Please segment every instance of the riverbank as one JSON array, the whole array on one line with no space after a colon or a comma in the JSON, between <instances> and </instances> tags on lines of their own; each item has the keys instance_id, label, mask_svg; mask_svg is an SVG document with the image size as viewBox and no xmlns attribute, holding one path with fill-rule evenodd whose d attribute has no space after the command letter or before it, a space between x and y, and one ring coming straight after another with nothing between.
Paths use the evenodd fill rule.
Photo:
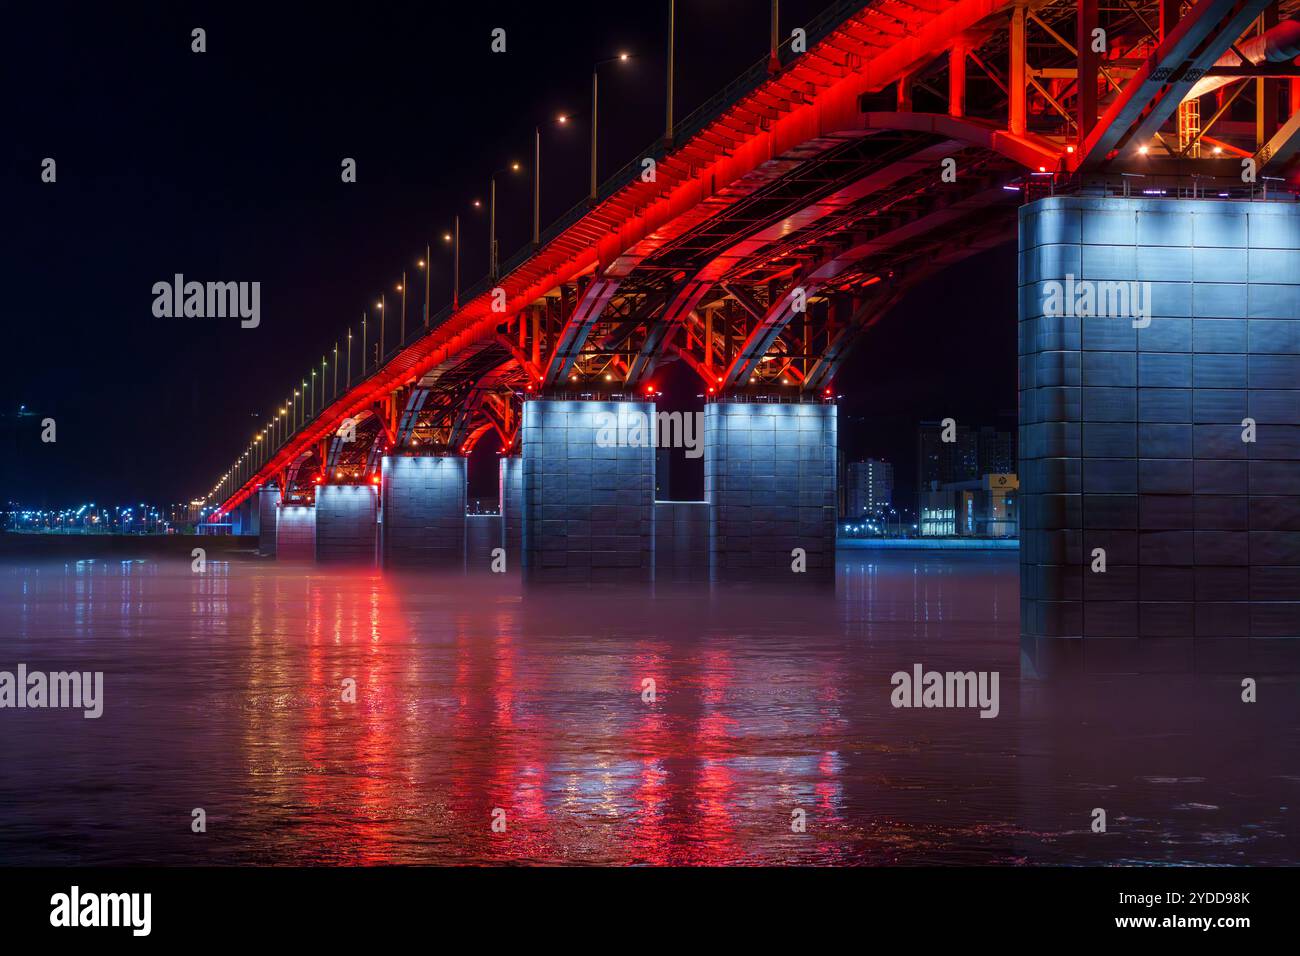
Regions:
<instances>
[{"instance_id":1,"label":"riverbank","mask_svg":"<svg viewBox=\"0 0 1300 956\"><path fill-rule=\"evenodd\" d=\"M1018 539L940 538L838 538L836 544L837 550L938 550L981 550L1012 551L1020 549Z\"/></svg>"},{"instance_id":2,"label":"riverbank","mask_svg":"<svg viewBox=\"0 0 1300 956\"><path fill-rule=\"evenodd\" d=\"M244 554L253 555L256 551L258 540L256 536L210 535L115 535L111 534L21 533L0 533L0 558L62 558L77 560L113 557L190 557L193 548L203 548L208 556L220 555L228 557Z\"/></svg>"}]
</instances>

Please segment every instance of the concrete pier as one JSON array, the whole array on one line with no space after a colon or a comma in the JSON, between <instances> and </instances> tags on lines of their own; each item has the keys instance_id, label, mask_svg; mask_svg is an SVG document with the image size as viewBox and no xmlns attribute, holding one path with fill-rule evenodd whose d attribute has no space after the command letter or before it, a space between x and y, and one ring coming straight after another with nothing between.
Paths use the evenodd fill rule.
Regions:
<instances>
[{"instance_id":1,"label":"concrete pier","mask_svg":"<svg viewBox=\"0 0 1300 956\"><path fill-rule=\"evenodd\" d=\"M277 552L276 546L278 509L280 494L278 489L271 487L263 487L258 491L259 523L259 531L258 552L263 555L275 556Z\"/></svg>"},{"instance_id":2,"label":"concrete pier","mask_svg":"<svg viewBox=\"0 0 1300 956\"><path fill-rule=\"evenodd\" d=\"M760 580L833 582L835 569L836 473L837 416L834 404L798 404L715 402L705 407L705 492L710 506L710 560L712 580L719 583ZM801 550L806 570L795 573L796 549Z\"/></svg>"},{"instance_id":3,"label":"concrete pier","mask_svg":"<svg viewBox=\"0 0 1300 956\"><path fill-rule=\"evenodd\" d=\"M466 459L452 456L440 457L431 456L415 457L384 457L382 464L382 509L381 546L382 560L384 567L432 567L463 571L465 567L466 541Z\"/></svg>"},{"instance_id":4,"label":"concrete pier","mask_svg":"<svg viewBox=\"0 0 1300 956\"><path fill-rule=\"evenodd\" d=\"M1300 207L1290 203L1055 197L1022 207L1020 214L1020 425L1022 645L1028 665L1044 674L1070 666L1100 671L1197 670L1254 673L1295 668L1300 639Z\"/></svg>"},{"instance_id":5,"label":"concrete pier","mask_svg":"<svg viewBox=\"0 0 1300 956\"><path fill-rule=\"evenodd\" d=\"M501 457L499 464L499 506L501 517L501 545L506 551L508 573L515 573L521 570L523 557L522 538L523 514L523 468L521 456Z\"/></svg>"},{"instance_id":6,"label":"concrete pier","mask_svg":"<svg viewBox=\"0 0 1300 956\"><path fill-rule=\"evenodd\" d=\"M315 510L313 506L300 504L283 504L279 507L276 523L276 555L279 560L300 561L310 561L316 558L315 537Z\"/></svg>"},{"instance_id":7,"label":"concrete pier","mask_svg":"<svg viewBox=\"0 0 1300 956\"><path fill-rule=\"evenodd\" d=\"M377 487L371 484L358 485L322 485L317 487L315 507L315 539L316 557L319 562L364 565L374 565L376 561L378 502Z\"/></svg>"},{"instance_id":8,"label":"concrete pier","mask_svg":"<svg viewBox=\"0 0 1300 956\"><path fill-rule=\"evenodd\" d=\"M711 507L707 501L655 501L655 584L701 584L710 581L710 527Z\"/></svg>"},{"instance_id":9,"label":"concrete pier","mask_svg":"<svg viewBox=\"0 0 1300 956\"><path fill-rule=\"evenodd\" d=\"M536 400L524 402L522 429L523 525L524 574L528 582L539 583L652 582L654 575L654 448L647 436L643 442L618 429L639 417L654 424L654 404L638 402Z\"/></svg>"}]
</instances>

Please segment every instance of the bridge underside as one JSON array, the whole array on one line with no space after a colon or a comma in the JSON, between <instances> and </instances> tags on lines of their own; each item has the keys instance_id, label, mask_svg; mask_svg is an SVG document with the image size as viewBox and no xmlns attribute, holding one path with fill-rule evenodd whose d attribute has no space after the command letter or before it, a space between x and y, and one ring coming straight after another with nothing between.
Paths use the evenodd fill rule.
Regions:
<instances>
[{"instance_id":1,"label":"bridge underside","mask_svg":"<svg viewBox=\"0 0 1300 956\"><path fill-rule=\"evenodd\" d=\"M1013 239L1017 210L1058 192L1109 205L1079 213L1082 232L1047 236L1048 211L1026 213L1038 225L1022 245L1022 285L1069 267L1090 275L1105 260L1124 276L1170 289L1167 301L1191 303L1157 316L1130 343L1066 324L1052 333L1068 338L1022 340L1025 625L1037 660L1041 648L1090 648L1095 662L1126 648L1206 655L1223 639L1289 637L1287 603L1269 590L1288 575L1284 502L1259 503L1286 450L1272 447L1273 463L1233 457L1201 416L1253 409L1300 304L1276 297L1296 263L1277 255L1298 247L1254 245L1300 150L1300 39L1296 2L1135 0L878 0L834 9L810 28L808 52L749 72L735 90L684 123L671 144L650 149L656 176L640 175L640 161L487 282L285 436L250 448L212 490L224 511L274 481L286 505L311 505L317 488L335 482L376 485L407 459L464 459L486 435L495 436L508 463L502 476L501 540L511 563L564 580L654 576L661 555L672 552L675 570L776 567L787 550L821 571L821 551L791 542L791 534L821 540L822 487L781 442L770 458L784 469L757 473L752 453L757 435L738 430L735 443L715 410L709 502L666 506L643 495L645 455L586 456L593 408L655 402L662 368L678 362L698 379L709 408L824 408L849 350L919 282L940 279L952 261ZM1247 246L1180 234L1180 202L1246 201ZM1137 208L1132 242L1092 241L1125 217L1133 194L1169 203L1160 220ZM1109 577L1078 576L1096 536L1112 541ZM755 508L754 487L792 496L787 508L766 515ZM1216 592L1201 571L1246 584L1240 600ZM832 448L834 427L801 422ZM466 563L483 528L459 538ZM1042 321L1022 301L1021 329Z\"/></svg>"}]
</instances>

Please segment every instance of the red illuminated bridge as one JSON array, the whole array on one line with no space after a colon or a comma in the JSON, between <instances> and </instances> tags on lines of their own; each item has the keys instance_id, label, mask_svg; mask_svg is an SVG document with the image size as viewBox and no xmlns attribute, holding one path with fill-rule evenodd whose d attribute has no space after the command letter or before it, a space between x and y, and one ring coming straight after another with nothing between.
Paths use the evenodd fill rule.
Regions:
<instances>
[{"instance_id":1,"label":"red illuminated bridge","mask_svg":"<svg viewBox=\"0 0 1300 956\"><path fill-rule=\"evenodd\" d=\"M1122 588L1085 614L1084 578L1094 545L1110 549L1111 567L1290 566L1282 543L1253 535L1288 532L1300 504L1258 504L1300 469L1300 443L1269 428L1296 428L1300 301L1300 233L1289 178L1300 130L1300 31L1295 2L881 0L837 5L806 27L806 52L793 50L790 38L628 165L523 251L352 379L299 398L243 451L206 497L220 519L260 528L266 549L321 558L476 567L476 530L464 514L464 458L488 432L500 437L503 519L489 537L533 581L654 580L668 559L718 580L791 573L792 551L803 549L809 580L833 573L835 516L835 376L845 356L910 288L969 254L1020 238L1020 341L1023 627L1031 651L1070 638L1106 636L1137 642L1183 632L1216 637L1244 612L1207 612L1182 574L1171 574L1167 591ZM682 361L706 393L706 502L654 502L654 449L603 448L593 439L600 410L653 410L656 369ZM1043 311L1041 285L1064 279L1151 284L1151 322ZM1288 600L1261 612L1245 597L1248 636L1300 636L1300 615ZM1261 438L1245 451L1227 441L1253 411Z\"/></svg>"}]
</instances>

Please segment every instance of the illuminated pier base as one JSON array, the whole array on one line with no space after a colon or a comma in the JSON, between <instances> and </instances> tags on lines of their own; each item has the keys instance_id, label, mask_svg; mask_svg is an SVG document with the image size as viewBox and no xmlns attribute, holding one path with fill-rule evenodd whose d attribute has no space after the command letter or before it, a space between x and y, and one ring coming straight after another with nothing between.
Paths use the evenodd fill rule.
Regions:
<instances>
[{"instance_id":1,"label":"illuminated pier base","mask_svg":"<svg viewBox=\"0 0 1300 956\"><path fill-rule=\"evenodd\" d=\"M654 510L655 448L648 443L632 446L597 440L603 414L644 414L653 422L653 403L544 400L525 401L521 426L523 502L522 536L525 580L537 583L653 582L654 575Z\"/></svg>"},{"instance_id":2,"label":"illuminated pier base","mask_svg":"<svg viewBox=\"0 0 1300 956\"><path fill-rule=\"evenodd\" d=\"M259 512L259 535L258 554L276 556L277 523L278 509L280 494L278 489L271 487L262 487L257 496Z\"/></svg>"},{"instance_id":3,"label":"illuminated pier base","mask_svg":"<svg viewBox=\"0 0 1300 956\"><path fill-rule=\"evenodd\" d=\"M657 584L696 584L709 581L710 547L710 507L708 501L655 501L655 580Z\"/></svg>"},{"instance_id":4,"label":"illuminated pier base","mask_svg":"<svg viewBox=\"0 0 1300 956\"><path fill-rule=\"evenodd\" d=\"M719 583L768 579L796 584L807 582L833 582L835 569L836 475L837 418L834 404L793 404L717 402L705 406L705 494L710 506L710 563L712 580ZM800 550L807 567L801 574L793 571Z\"/></svg>"},{"instance_id":5,"label":"illuminated pier base","mask_svg":"<svg viewBox=\"0 0 1300 956\"><path fill-rule=\"evenodd\" d=\"M466 565L466 459L461 457L397 457L384 457L382 464L382 516L380 532L383 567L430 567L463 571Z\"/></svg>"},{"instance_id":6,"label":"illuminated pier base","mask_svg":"<svg viewBox=\"0 0 1300 956\"><path fill-rule=\"evenodd\" d=\"M315 538L316 522L313 506L297 504L282 504L279 508L275 524L276 532L276 555L279 560L298 561L311 561L316 557Z\"/></svg>"},{"instance_id":7,"label":"illuminated pier base","mask_svg":"<svg viewBox=\"0 0 1300 956\"><path fill-rule=\"evenodd\" d=\"M465 517L466 537L466 570L471 573L490 573L492 569L494 551L502 548L502 528L500 515L471 514ZM505 566L509 569L509 561Z\"/></svg>"},{"instance_id":8,"label":"illuminated pier base","mask_svg":"<svg viewBox=\"0 0 1300 956\"><path fill-rule=\"evenodd\" d=\"M1212 671L1246 675L1296 669L1300 637L1300 206L1288 203L1053 197L1020 208L1019 342L1022 649L1030 671ZM1062 305L1070 282L1122 284L1132 300L1123 314L1097 303L1086 317ZM1255 441L1245 441L1249 420L1255 424ZM1104 554L1105 572L1093 570Z\"/></svg>"},{"instance_id":9,"label":"illuminated pier base","mask_svg":"<svg viewBox=\"0 0 1300 956\"><path fill-rule=\"evenodd\" d=\"M315 552L317 560L323 563L374 565L376 558L378 499L375 485L360 485L321 485L316 488L315 515Z\"/></svg>"},{"instance_id":10,"label":"illuminated pier base","mask_svg":"<svg viewBox=\"0 0 1300 956\"><path fill-rule=\"evenodd\" d=\"M501 458L499 465L499 503L501 518L501 546L506 552L508 574L522 570L523 472L522 460L518 455Z\"/></svg>"}]
</instances>

